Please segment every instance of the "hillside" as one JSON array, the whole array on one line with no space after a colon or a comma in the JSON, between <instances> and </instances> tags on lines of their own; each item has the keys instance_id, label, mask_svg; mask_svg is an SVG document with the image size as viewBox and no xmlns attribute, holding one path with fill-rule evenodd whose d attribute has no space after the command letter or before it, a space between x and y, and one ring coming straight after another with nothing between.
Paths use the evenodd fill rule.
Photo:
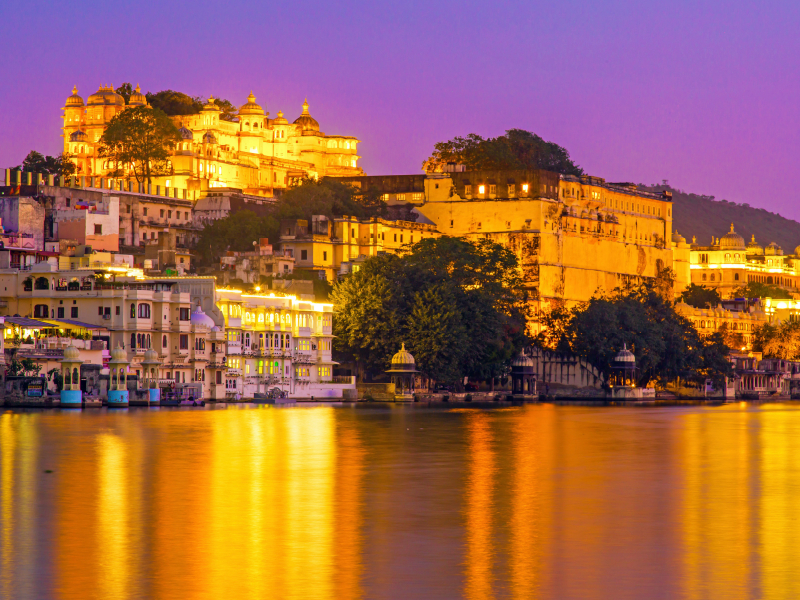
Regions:
<instances>
[{"instance_id":1,"label":"hillside","mask_svg":"<svg viewBox=\"0 0 800 600\"><path fill-rule=\"evenodd\" d=\"M736 230L748 243L754 234L757 242L763 247L773 241L780 245L785 254L794 254L794 250L800 243L800 223L780 216L765 209L751 207L747 204L739 204L723 200L716 201L713 196L704 196L677 190L669 186L638 186L641 188L654 191L672 190L673 195L673 229L678 231L690 244L693 236L697 236L697 244L710 245L712 236L720 237L729 231L732 222Z\"/></svg>"}]
</instances>

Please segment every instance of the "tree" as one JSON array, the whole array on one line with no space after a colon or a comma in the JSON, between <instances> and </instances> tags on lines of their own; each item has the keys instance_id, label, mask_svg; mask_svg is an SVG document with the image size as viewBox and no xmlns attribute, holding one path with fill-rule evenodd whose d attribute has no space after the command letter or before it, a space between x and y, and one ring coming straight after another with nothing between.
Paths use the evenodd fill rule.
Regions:
<instances>
[{"instance_id":1,"label":"tree","mask_svg":"<svg viewBox=\"0 0 800 600\"><path fill-rule=\"evenodd\" d=\"M360 368L379 373L387 369L391 357L403 343L417 358L418 368L432 378L441 381L454 382L464 376L488 379L502 374L527 340L524 333L525 319L525 304L516 255L488 239L473 243L460 238L443 237L436 239L423 239L399 255L381 255L368 259L360 270L335 283L331 296L337 315L334 325L336 350L355 361Z\"/></svg>"},{"instance_id":2,"label":"tree","mask_svg":"<svg viewBox=\"0 0 800 600\"><path fill-rule=\"evenodd\" d=\"M180 92L168 89L153 93L148 92L145 96L150 107L159 110L165 114L171 116L190 115L199 113L202 109L204 104L199 97L192 97Z\"/></svg>"},{"instance_id":3,"label":"tree","mask_svg":"<svg viewBox=\"0 0 800 600\"><path fill-rule=\"evenodd\" d=\"M310 222L313 215L323 215L331 219L345 215L361 218L382 215L386 207L377 192L363 192L358 188L340 182L335 178L322 178L321 180L305 179L285 192L276 203L274 215L276 219L304 219Z\"/></svg>"},{"instance_id":4,"label":"tree","mask_svg":"<svg viewBox=\"0 0 800 600\"><path fill-rule=\"evenodd\" d=\"M238 117L238 108L232 104L229 100L219 98L215 98L215 103L220 110L220 119L227 121L235 121Z\"/></svg>"},{"instance_id":5,"label":"tree","mask_svg":"<svg viewBox=\"0 0 800 600\"><path fill-rule=\"evenodd\" d=\"M626 344L634 354L641 374L638 384L644 386L654 379L665 385L680 379L699 382L709 378L719 384L732 372L727 357L728 350L720 334L702 338L691 322L677 313L672 302L663 293L658 282L653 279L636 286L614 290L611 294L595 296L589 301L569 310L561 310L550 319L556 321L557 337L546 332L537 336L536 343L551 350L568 351L584 358L608 376L616 353Z\"/></svg>"},{"instance_id":6,"label":"tree","mask_svg":"<svg viewBox=\"0 0 800 600\"><path fill-rule=\"evenodd\" d=\"M777 358L787 360L796 360L800 355L800 322L794 321L786 321L775 325L765 324L755 330L753 338L753 350L763 352L764 356L770 358Z\"/></svg>"},{"instance_id":7,"label":"tree","mask_svg":"<svg viewBox=\"0 0 800 600\"><path fill-rule=\"evenodd\" d=\"M72 176L76 170L76 166L70 159L70 154L60 154L56 157L50 156L45 156L38 152L31 150L20 165L13 170L19 171L37 173L44 175Z\"/></svg>"},{"instance_id":8,"label":"tree","mask_svg":"<svg viewBox=\"0 0 800 600\"><path fill-rule=\"evenodd\" d=\"M692 283L681 294L680 299L687 304L696 308L712 308L717 306L722 300L720 295L716 289L712 289L704 286Z\"/></svg>"},{"instance_id":9,"label":"tree","mask_svg":"<svg viewBox=\"0 0 800 600\"><path fill-rule=\"evenodd\" d=\"M227 218L216 220L204 228L201 233L198 241L197 248L200 263L207 266L212 265L229 250L243 252L253 250L253 242L261 238L278 239L280 223L272 216L260 217L251 211L245 210L230 214Z\"/></svg>"},{"instance_id":10,"label":"tree","mask_svg":"<svg viewBox=\"0 0 800 600\"><path fill-rule=\"evenodd\" d=\"M170 118L159 109L143 106L136 106L117 113L111 120L100 139L98 155L107 159L108 164L115 166L109 171L116 177L132 174L139 183L150 182L153 177L167 176L173 173L172 164L169 157L179 138L179 132Z\"/></svg>"},{"instance_id":11,"label":"tree","mask_svg":"<svg viewBox=\"0 0 800 600\"><path fill-rule=\"evenodd\" d=\"M423 162L423 170L430 172L441 172L448 163L464 164L467 170L510 170L541 169L571 175L581 175L584 171L572 161L566 149L552 142L547 142L534 133L519 129L506 130L506 135L485 139L475 134L469 134L466 138L456 137L449 141L436 143L432 155Z\"/></svg>"},{"instance_id":12,"label":"tree","mask_svg":"<svg viewBox=\"0 0 800 600\"><path fill-rule=\"evenodd\" d=\"M126 104L130 101L130 98L134 91L132 84L128 82L125 82L115 89L115 92L121 96L122 96Z\"/></svg>"},{"instance_id":13,"label":"tree","mask_svg":"<svg viewBox=\"0 0 800 600\"><path fill-rule=\"evenodd\" d=\"M777 299L793 299L792 295L786 290L778 286L770 284L766 284L761 282L750 281L745 285L736 288L733 292L734 297L741 298L765 298L767 297Z\"/></svg>"}]
</instances>

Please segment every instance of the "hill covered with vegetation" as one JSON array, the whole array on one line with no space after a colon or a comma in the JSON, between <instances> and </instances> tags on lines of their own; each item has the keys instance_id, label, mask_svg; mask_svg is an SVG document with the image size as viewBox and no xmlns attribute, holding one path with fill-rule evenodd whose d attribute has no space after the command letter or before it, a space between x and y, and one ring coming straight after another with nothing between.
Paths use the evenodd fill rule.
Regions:
<instances>
[{"instance_id":1,"label":"hill covered with vegetation","mask_svg":"<svg viewBox=\"0 0 800 600\"><path fill-rule=\"evenodd\" d=\"M756 241L763 247L773 241L780 245L785 254L794 254L794 250L800 243L800 223L764 209L753 207L746 203L739 204L725 200L716 200L714 196L707 196L694 194L663 185L643 186L638 187L653 191L671 190L673 194L673 230L676 230L691 243L692 237L696 236L698 245L710 245L712 236L721 237L729 231L732 222L736 232L743 236L748 243L754 234Z\"/></svg>"}]
</instances>

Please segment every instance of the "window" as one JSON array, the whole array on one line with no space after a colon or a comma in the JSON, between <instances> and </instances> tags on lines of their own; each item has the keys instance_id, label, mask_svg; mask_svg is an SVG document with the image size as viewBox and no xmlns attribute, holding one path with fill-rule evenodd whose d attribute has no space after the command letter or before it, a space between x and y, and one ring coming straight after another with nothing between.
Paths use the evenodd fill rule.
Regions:
<instances>
[{"instance_id":1,"label":"window","mask_svg":"<svg viewBox=\"0 0 800 600\"><path fill-rule=\"evenodd\" d=\"M179 341L179 345L180 349L188 349L189 345L188 344L188 335L186 334L181 334L180 337Z\"/></svg>"},{"instance_id":2,"label":"window","mask_svg":"<svg viewBox=\"0 0 800 600\"><path fill-rule=\"evenodd\" d=\"M64 318L65 314L64 307L58 307L57 312L57 318Z\"/></svg>"},{"instance_id":3,"label":"window","mask_svg":"<svg viewBox=\"0 0 800 600\"><path fill-rule=\"evenodd\" d=\"M118 316L121 314L121 308L120 306L116 306L115 309L115 315Z\"/></svg>"},{"instance_id":4,"label":"window","mask_svg":"<svg viewBox=\"0 0 800 600\"><path fill-rule=\"evenodd\" d=\"M397 242L397 234L394 234L394 242Z\"/></svg>"},{"instance_id":5,"label":"window","mask_svg":"<svg viewBox=\"0 0 800 600\"><path fill-rule=\"evenodd\" d=\"M330 367L318 367L318 374L320 378L326 377L330 377Z\"/></svg>"},{"instance_id":6,"label":"window","mask_svg":"<svg viewBox=\"0 0 800 600\"><path fill-rule=\"evenodd\" d=\"M144 208L143 209L143 216L147 216L148 214L148 208L146 207Z\"/></svg>"},{"instance_id":7,"label":"window","mask_svg":"<svg viewBox=\"0 0 800 600\"><path fill-rule=\"evenodd\" d=\"M323 251L323 261L327 261L327 252L325 251Z\"/></svg>"},{"instance_id":8,"label":"window","mask_svg":"<svg viewBox=\"0 0 800 600\"><path fill-rule=\"evenodd\" d=\"M49 315L49 309L48 305L37 304L34 308L34 318L47 318Z\"/></svg>"},{"instance_id":9,"label":"window","mask_svg":"<svg viewBox=\"0 0 800 600\"><path fill-rule=\"evenodd\" d=\"M734 274L734 279L735 281L739 281L739 274L737 273Z\"/></svg>"},{"instance_id":10,"label":"window","mask_svg":"<svg viewBox=\"0 0 800 600\"><path fill-rule=\"evenodd\" d=\"M190 319L190 315L189 308L179 308L179 321L189 321Z\"/></svg>"},{"instance_id":11,"label":"window","mask_svg":"<svg viewBox=\"0 0 800 600\"><path fill-rule=\"evenodd\" d=\"M489 189L490 187L489 192L491 194L496 194L496 185L492 184L490 184Z\"/></svg>"},{"instance_id":12,"label":"window","mask_svg":"<svg viewBox=\"0 0 800 600\"><path fill-rule=\"evenodd\" d=\"M73 306L72 308L71 306L71 318L76 319L77 319L79 315L78 308L77 306Z\"/></svg>"},{"instance_id":13,"label":"window","mask_svg":"<svg viewBox=\"0 0 800 600\"><path fill-rule=\"evenodd\" d=\"M102 224L95 224L94 227L94 231L95 235L102 235Z\"/></svg>"},{"instance_id":14,"label":"window","mask_svg":"<svg viewBox=\"0 0 800 600\"><path fill-rule=\"evenodd\" d=\"M478 188L478 193L481 194L485 194L485 185L479 185Z\"/></svg>"},{"instance_id":15,"label":"window","mask_svg":"<svg viewBox=\"0 0 800 600\"><path fill-rule=\"evenodd\" d=\"M527 193L529 188L528 184L526 183L524 184L522 184L522 191L525 193Z\"/></svg>"},{"instance_id":16,"label":"window","mask_svg":"<svg viewBox=\"0 0 800 600\"><path fill-rule=\"evenodd\" d=\"M160 211L160 217L164 218L165 211L166 210L162 209Z\"/></svg>"},{"instance_id":17,"label":"window","mask_svg":"<svg viewBox=\"0 0 800 600\"><path fill-rule=\"evenodd\" d=\"M465 185L465 195L470 196L472 193L472 187L470 184L466 184L468 185Z\"/></svg>"},{"instance_id":18,"label":"window","mask_svg":"<svg viewBox=\"0 0 800 600\"><path fill-rule=\"evenodd\" d=\"M307 260L307 250L301 250L301 260Z\"/></svg>"},{"instance_id":19,"label":"window","mask_svg":"<svg viewBox=\"0 0 800 600\"><path fill-rule=\"evenodd\" d=\"M172 212L170 209L167 214L168 218L172 218Z\"/></svg>"},{"instance_id":20,"label":"window","mask_svg":"<svg viewBox=\"0 0 800 600\"><path fill-rule=\"evenodd\" d=\"M354 239L356 236L356 232L354 228L352 229L351 230L351 235Z\"/></svg>"},{"instance_id":21,"label":"window","mask_svg":"<svg viewBox=\"0 0 800 600\"><path fill-rule=\"evenodd\" d=\"M163 335L162 340L162 348L166 348L168 347L168 343L167 336L165 335Z\"/></svg>"},{"instance_id":22,"label":"window","mask_svg":"<svg viewBox=\"0 0 800 600\"><path fill-rule=\"evenodd\" d=\"M138 307L138 318L150 318L151 312L150 305L146 303L140 303Z\"/></svg>"},{"instance_id":23,"label":"window","mask_svg":"<svg viewBox=\"0 0 800 600\"><path fill-rule=\"evenodd\" d=\"M130 308L130 318L135 318L136 316L136 307L134 303L131 303Z\"/></svg>"},{"instance_id":24,"label":"window","mask_svg":"<svg viewBox=\"0 0 800 600\"><path fill-rule=\"evenodd\" d=\"M510 196L514 196L515 194L515 184L508 184L508 195Z\"/></svg>"}]
</instances>

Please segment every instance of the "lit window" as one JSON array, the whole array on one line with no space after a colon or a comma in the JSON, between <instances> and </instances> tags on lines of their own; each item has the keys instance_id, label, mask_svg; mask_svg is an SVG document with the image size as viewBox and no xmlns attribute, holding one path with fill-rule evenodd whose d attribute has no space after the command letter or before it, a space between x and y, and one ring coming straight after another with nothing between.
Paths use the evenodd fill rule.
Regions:
<instances>
[{"instance_id":1,"label":"lit window","mask_svg":"<svg viewBox=\"0 0 800 600\"><path fill-rule=\"evenodd\" d=\"M479 185L478 192L480 194L484 194L485 192L485 186L483 185Z\"/></svg>"},{"instance_id":2,"label":"lit window","mask_svg":"<svg viewBox=\"0 0 800 600\"><path fill-rule=\"evenodd\" d=\"M529 188L527 183L523 184L522 185L522 191L527 193Z\"/></svg>"}]
</instances>

